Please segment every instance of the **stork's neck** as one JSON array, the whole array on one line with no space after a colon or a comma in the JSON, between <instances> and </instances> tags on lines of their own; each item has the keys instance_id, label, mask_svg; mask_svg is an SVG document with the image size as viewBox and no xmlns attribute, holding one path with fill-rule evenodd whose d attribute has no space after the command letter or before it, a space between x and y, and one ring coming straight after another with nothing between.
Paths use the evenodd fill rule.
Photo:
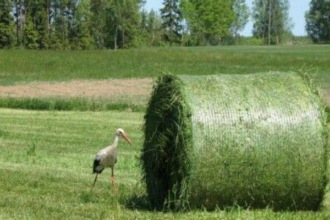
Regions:
<instances>
[{"instance_id":1,"label":"stork's neck","mask_svg":"<svg viewBox=\"0 0 330 220\"><path fill-rule=\"evenodd\" d=\"M116 133L112 146L115 147L117 147L119 139L119 137Z\"/></svg>"}]
</instances>

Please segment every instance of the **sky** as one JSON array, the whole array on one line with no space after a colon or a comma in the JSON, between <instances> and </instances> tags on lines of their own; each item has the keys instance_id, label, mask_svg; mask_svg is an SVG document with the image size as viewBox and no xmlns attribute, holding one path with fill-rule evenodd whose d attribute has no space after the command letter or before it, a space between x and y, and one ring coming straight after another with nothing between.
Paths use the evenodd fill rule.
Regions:
<instances>
[{"instance_id":1,"label":"sky","mask_svg":"<svg viewBox=\"0 0 330 220\"><path fill-rule=\"evenodd\" d=\"M307 35L305 28L305 17L304 19L305 12L309 10L309 6L310 0L289 0L290 7L289 14L294 26L293 27L292 31L295 36L303 36ZM145 8L148 12L152 9L158 12L161 7L162 9L162 4L163 0L147 0L146 3ZM250 17L250 19L245 28L240 34L244 36L251 36L252 34L252 28L253 24ZM253 0L246 0L246 3L251 10Z\"/></svg>"}]
</instances>

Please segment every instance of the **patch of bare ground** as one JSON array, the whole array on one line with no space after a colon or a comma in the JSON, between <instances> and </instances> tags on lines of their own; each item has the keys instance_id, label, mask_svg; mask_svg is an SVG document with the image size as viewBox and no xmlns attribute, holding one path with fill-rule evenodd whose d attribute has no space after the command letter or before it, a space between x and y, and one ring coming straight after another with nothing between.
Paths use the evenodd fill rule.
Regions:
<instances>
[{"instance_id":1,"label":"patch of bare ground","mask_svg":"<svg viewBox=\"0 0 330 220\"><path fill-rule=\"evenodd\" d=\"M65 82L35 82L6 86L0 86L0 97L27 98L37 98L35 97L44 98L50 97L65 98L96 98L116 101L121 100L127 100L137 104L146 103L151 93L153 82L152 78L147 78L139 79L136 78L132 79L120 79L98 80L76 80ZM325 98L326 103L330 106L330 88L323 88L322 93Z\"/></svg>"},{"instance_id":2,"label":"patch of bare ground","mask_svg":"<svg viewBox=\"0 0 330 220\"><path fill-rule=\"evenodd\" d=\"M61 98L93 98L113 100L120 100L124 99L133 100L137 103L144 102L149 96L151 92L153 81L151 78L145 78L141 79L120 79L98 80L76 80L65 82L35 82L6 86L0 86L0 97L27 98L33 98L37 97L42 98L52 97Z\"/></svg>"}]
</instances>

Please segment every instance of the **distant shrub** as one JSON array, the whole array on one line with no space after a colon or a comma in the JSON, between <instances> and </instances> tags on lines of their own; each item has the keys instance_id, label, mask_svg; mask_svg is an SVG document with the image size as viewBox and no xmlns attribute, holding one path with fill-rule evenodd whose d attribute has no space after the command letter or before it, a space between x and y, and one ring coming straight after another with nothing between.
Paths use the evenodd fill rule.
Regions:
<instances>
[{"instance_id":1,"label":"distant shrub","mask_svg":"<svg viewBox=\"0 0 330 220\"><path fill-rule=\"evenodd\" d=\"M264 45L264 43L263 39L259 39L254 37L247 37L241 36L238 41L238 44L241 45L259 46Z\"/></svg>"}]
</instances>

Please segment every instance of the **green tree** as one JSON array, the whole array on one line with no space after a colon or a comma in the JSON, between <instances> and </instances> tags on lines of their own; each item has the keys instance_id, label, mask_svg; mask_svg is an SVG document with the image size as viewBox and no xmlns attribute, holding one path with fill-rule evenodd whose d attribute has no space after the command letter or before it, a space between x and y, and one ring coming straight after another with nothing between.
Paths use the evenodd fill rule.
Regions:
<instances>
[{"instance_id":1,"label":"green tree","mask_svg":"<svg viewBox=\"0 0 330 220\"><path fill-rule=\"evenodd\" d=\"M24 32L29 32L24 34L25 39L24 40L25 44L36 46L41 49L48 49L50 41L49 40L50 17L50 0L37 0L31 1L25 1L26 19L26 26ZM33 42L28 41L32 40L31 36L33 36ZM37 42L34 42L35 37Z\"/></svg>"},{"instance_id":2,"label":"green tree","mask_svg":"<svg viewBox=\"0 0 330 220\"><path fill-rule=\"evenodd\" d=\"M159 14L158 14L153 10L151 10L148 15L147 24L147 30L149 34L150 37L149 42L148 40L150 46L158 46L162 45L162 38L163 34L162 29L162 20Z\"/></svg>"},{"instance_id":3,"label":"green tree","mask_svg":"<svg viewBox=\"0 0 330 220\"><path fill-rule=\"evenodd\" d=\"M69 11L68 13L69 5L69 1L67 0L52 0L52 26L50 35L51 43L50 48L57 49L67 49L70 47L69 42L69 17L68 19Z\"/></svg>"},{"instance_id":4,"label":"green tree","mask_svg":"<svg viewBox=\"0 0 330 220\"><path fill-rule=\"evenodd\" d=\"M90 1L88 0L71 0L69 3L69 7L67 8L68 24L68 39L70 44L70 48L73 49L87 49L92 47L92 40L89 29L90 21L90 17L91 15L89 10L90 6Z\"/></svg>"},{"instance_id":5,"label":"green tree","mask_svg":"<svg viewBox=\"0 0 330 220\"><path fill-rule=\"evenodd\" d=\"M154 10L150 10L149 12L142 10L141 15L141 27L140 29L144 32L142 33L143 37L143 44L141 45L152 46L160 46L164 44L163 38L162 23L162 19L159 14L157 14Z\"/></svg>"},{"instance_id":6,"label":"green tree","mask_svg":"<svg viewBox=\"0 0 330 220\"><path fill-rule=\"evenodd\" d=\"M312 0L310 3L310 7L309 11L305 14L306 24L306 30L309 37L316 43L330 43L330 1L328 0Z\"/></svg>"},{"instance_id":7,"label":"green tree","mask_svg":"<svg viewBox=\"0 0 330 220\"><path fill-rule=\"evenodd\" d=\"M86 0L82 1L78 8L77 17L78 17L77 20L79 20L79 41L83 49L94 48L93 42L91 34L89 27L90 27L91 19L91 14L89 10L90 6L90 2L89 0Z\"/></svg>"},{"instance_id":8,"label":"green tree","mask_svg":"<svg viewBox=\"0 0 330 220\"><path fill-rule=\"evenodd\" d=\"M253 18L254 22L253 29L253 36L264 39L264 42L269 45L272 44L277 44L281 43L285 34L290 33L291 26L291 21L288 14L289 8L289 4L288 0L254 0L253 5Z\"/></svg>"},{"instance_id":9,"label":"green tree","mask_svg":"<svg viewBox=\"0 0 330 220\"><path fill-rule=\"evenodd\" d=\"M148 28L148 13L144 8L140 13L140 22L139 37L139 44L142 45L148 45L149 39L150 34Z\"/></svg>"},{"instance_id":10,"label":"green tree","mask_svg":"<svg viewBox=\"0 0 330 220\"><path fill-rule=\"evenodd\" d=\"M140 1L136 0L127 0L125 1L124 2L124 6L123 19L122 17L123 22L123 26L124 32L122 32L122 36L121 41L122 47L120 48L125 48L136 47L138 44L138 36L140 32L139 31L139 20L140 12L139 14L140 9L139 4L140 6Z\"/></svg>"},{"instance_id":11,"label":"green tree","mask_svg":"<svg viewBox=\"0 0 330 220\"><path fill-rule=\"evenodd\" d=\"M144 31L148 30L147 29L147 22L148 14L146 10L142 10L140 14L140 20L141 18L140 24L140 28Z\"/></svg>"},{"instance_id":12,"label":"green tree","mask_svg":"<svg viewBox=\"0 0 330 220\"><path fill-rule=\"evenodd\" d=\"M248 19L250 15L249 9L245 2L245 0L234 0L233 8L234 14L234 20L231 27L232 29L232 31L237 43L239 35L238 32L244 29L244 28L248 21Z\"/></svg>"},{"instance_id":13,"label":"green tree","mask_svg":"<svg viewBox=\"0 0 330 220\"><path fill-rule=\"evenodd\" d=\"M106 11L107 40L106 45L111 48L115 49L120 48L125 48L134 47L136 44L136 37L138 33L139 25L139 9L140 1L134 0L110 0L109 5Z\"/></svg>"},{"instance_id":14,"label":"green tree","mask_svg":"<svg viewBox=\"0 0 330 220\"><path fill-rule=\"evenodd\" d=\"M38 39L38 32L35 30L34 25L34 24L31 17L29 16L27 16L25 23L25 25L23 35L23 45L28 49L37 49L39 48Z\"/></svg>"},{"instance_id":15,"label":"green tree","mask_svg":"<svg viewBox=\"0 0 330 220\"><path fill-rule=\"evenodd\" d=\"M162 28L164 31L164 39L165 41L170 43L170 44L174 43L178 43L181 41L182 29L183 29L182 24L182 15L181 11L179 7L179 0L164 0L163 3L163 8L160 9L161 17L163 21L162 24Z\"/></svg>"},{"instance_id":16,"label":"green tree","mask_svg":"<svg viewBox=\"0 0 330 220\"><path fill-rule=\"evenodd\" d=\"M91 0L90 5L91 18L90 25L90 31L92 34L93 41L97 48L105 48L106 30L107 25L106 21L107 19L106 14L108 6L108 4L107 0Z\"/></svg>"},{"instance_id":17,"label":"green tree","mask_svg":"<svg viewBox=\"0 0 330 220\"><path fill-rule=\"evenodd\" d=\"M192 41L196 43L193 44L202 45L210 44L213 45L218 44L222 39L229 34L231 25L233 24L234 18L234 13L232 9L232 0L183 0L182 3L182 7L184 11L184 17L187 22L189 31L192 37Z\"/></svg>"},{"instance_id":18,"label":"green tree","mask_svg":"<svg viewBox=\"0 0 330 220\"><path fill-rule=\"evenodd\" d=\"M11 13L13 6L13 2L10 0L2 0L0 3L0 48L7 48L11 47L14 41L14 36L13 25L14 21L12 16Z\"/></svg>"}]
</instances>

